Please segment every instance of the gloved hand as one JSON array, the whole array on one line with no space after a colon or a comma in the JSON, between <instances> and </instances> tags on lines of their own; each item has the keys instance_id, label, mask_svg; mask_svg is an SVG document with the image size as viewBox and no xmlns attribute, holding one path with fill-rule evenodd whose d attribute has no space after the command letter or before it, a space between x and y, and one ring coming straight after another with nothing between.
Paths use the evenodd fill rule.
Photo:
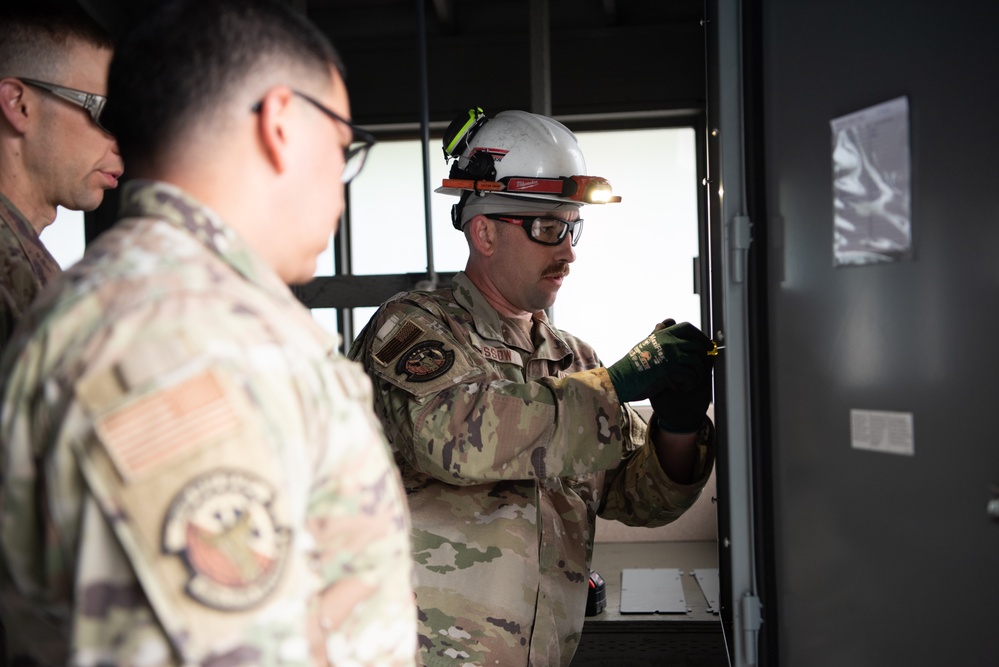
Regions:
<instances>
[{"instance_id":1,"label":"gloved hand","mask_svg":"<svg viewBox=\"0 0 999 667\"><path fill-rule=\"evenodd\" d=\"M650 398L650 402L653 409L653 419L657 420L660 427L663 431L674 433L691 433L700 429L712 397L710 375L692 390L687 392L678 392L667 389Z\"/></svg>"},{"instance_id":2,"label":"gloved hand","mask_svg":"<svg viewBox=\"0 0 999 667\"><path fill-rule=\"evenodd\" d=\"M699 386L704 379L709 377L713 360L706 353L713 348L711 340L690 323L673 324L673 320L666 320L648 337L639 343L626 355L607 369L612 383L621 403L650 398L668 389L677 392L688 392Z\"/></svg>"}]
</instances>

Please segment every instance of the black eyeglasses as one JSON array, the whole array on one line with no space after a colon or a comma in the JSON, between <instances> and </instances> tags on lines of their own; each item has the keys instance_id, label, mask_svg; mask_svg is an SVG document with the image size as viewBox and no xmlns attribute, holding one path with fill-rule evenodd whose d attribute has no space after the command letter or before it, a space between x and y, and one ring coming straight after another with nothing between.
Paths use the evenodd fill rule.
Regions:
<instances>
[{"instance_id":1,"label":"black eyeglasses","mask_svg":"<svg viewBox=\"0 0 999 667\"><path fill-rule=\"evenodd\" d=\"M529 239L542 245L555 246L560 245L568 233L571 237L571 245L575 247L581 237L583 226L583 220L566 221L556 217L548 216L527 217L507 214L484 214L487 218L523 227Z\"/></svg>"},{"instance_id":2,"label":"black eyeglasses","mask_svg":"<svg viewBox=\"0 0 999 667\"><path fill-rule=\"evenodd\" d=\"M101 124L100 117L107 101L107 97L37 80L19 77L18 79L28 85L45 91L65 101L82 108L87 111L94 123L103 131L110 134L108 130Z\"/></svg>"},{"instance_id":3,"label":"black eyeglasses","mask_svg":"<svg viewBox=\"0 0 999 667\"><path fill-rule=\"evenodd\" d=\"M359 127L327 107L317 100L306 94L293 90L293 94L307 101L328 117L348 126L352 132L352 140L350 146L344 148L344 167L341 177L341 182L347 184L360 173L364 165L369 150L377 141L374 135ZM259 112L262 102L258 102L252 107L252 111Z\"/></svg>"}]
</instances>

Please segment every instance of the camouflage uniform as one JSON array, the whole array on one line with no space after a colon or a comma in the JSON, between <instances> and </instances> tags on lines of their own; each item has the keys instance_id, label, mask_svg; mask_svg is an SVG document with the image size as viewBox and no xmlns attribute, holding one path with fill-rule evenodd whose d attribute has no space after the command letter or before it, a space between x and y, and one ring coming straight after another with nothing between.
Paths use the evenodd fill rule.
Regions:
<instances>
[{"instance_id":1,"label":"camouflage uniform","mask_svg":"<svg viewBox=\"0 0 999 667\"><path fill-rule=\"evenodd\" d=\"M5 349L19 320L41 290L60 270L59 265L42 243L39 236L30 223L4 195L0 194L0 354Z\"/></svg>"},{"instance_id":2,"label":"camouflage uniform","mask_svg":"<svg viewBox=\"0 0 999 667\"><path fill-rule=\"evenodd\" d=\"M620 405L606 371L589 345L551 326L542 312L535 320L530 338L512 321L498 315L464 274L457 274L451 289L398 295L381 308L355 342L349 356L363 360L375 385L375 403L400 466L413 520L422 661L428 665L567 665L578 643L583 623L596 514L633 525L658 526L674 520L696 500L710 473L714 455L713 430L708 421L699 437L697 481L690 485L675 484L662 471L643 422L630 407Z\"/></svg>"},{"instance_id":3,"label":"camouflage uniform","mask_svg":"<svg viewBox=\"0 0 999 667\"><path fill-rule=\"evenodd\" d=\"M408 515L399 476L371 407L371 384L359 366L335 354L335 341L317 326L276 274L212 213L170 185L137 181L123 193L123 219L88 250L85 259L66 274L62 291L46 291L27 320L33 335L19 334L12 343L0 425L3 453L0 537L4 621L16 649L47 665L413 665L416 647L416 610L413 598Z\"/></svg>"}]
</instances>

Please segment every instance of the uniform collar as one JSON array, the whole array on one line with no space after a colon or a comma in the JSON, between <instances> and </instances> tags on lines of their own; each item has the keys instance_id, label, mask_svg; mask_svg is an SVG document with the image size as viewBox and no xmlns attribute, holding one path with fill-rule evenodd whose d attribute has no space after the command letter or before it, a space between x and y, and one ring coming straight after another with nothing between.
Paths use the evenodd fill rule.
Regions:
<instances>
[{"instance_id":1,"label":"uniform collar","mask_svg":"<svg viewBox=\"0 0 999 667\"><path fill-rule=\"evenodd\" d=\"M16 243L23 255L31 265L33 273L41 285L47 284L50 276L60 272L59 264L42 242L40 236L31 223L11 201L0 192L0 237L4 238L6 243Z\"/></svg>"},{"instance_id":2,"label":"uniform collar","mask_svg":"<svg viewBox=\"0 0 999 667\"><path fill-rule=\"evenodd\" d=\"M176 186L163 182L147 180L133 180L125 184L122 191L119 217L152 217L160 219L185 230L197 239L211 252L219 257L246 278L269 292L290 298L294 298L289 289L276 273L243 239L212 210Z\"/></svg>"},{"instance_id":3,"label":"uniform collar","mask_svg":"<svg viewBox=\"0 0 999 667\"><path fill-rule=\"evenodd\" d=\"M35 239L39 239L39 235L30 222L12 202L4 195L0 192L0 206L3 210L0 214L0 218L14 231L22 238Z\"/></svg>"},{"instance_id":4,"label":"uniform collar","mask_svg":"<svg viewBox=\"0 0 999 667\"><path fill-rule=\"evenodd\" d=\"M514 347L530 354L532 358L560 361L567 365L572 364L572 351L549 321L544 311L536 313L533 318L533 334L530 338L516 322L500 314L485 298L464 272L458 272L452 280L452 288L455 301L471 314L475 331L483 338L501 342L510 347Z\"/></svg>"}]
</instances>

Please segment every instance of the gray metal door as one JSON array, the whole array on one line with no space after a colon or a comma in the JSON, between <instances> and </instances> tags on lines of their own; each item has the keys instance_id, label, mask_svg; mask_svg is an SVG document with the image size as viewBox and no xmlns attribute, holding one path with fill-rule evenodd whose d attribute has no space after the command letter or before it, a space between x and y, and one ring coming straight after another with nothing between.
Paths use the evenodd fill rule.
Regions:
<instances>
[{"instance_id":1,"label":"gray metal door","mask_svg":"<svg viewBox=\"0 0 999 667\"><path fill-rule=\"evenodd\" d=\"M759 31L761 164L765 170L753 229L767 229L766 266L754 277L766 284L769 335L764 362L771 379L768 410L774 502L772 543L779 596L762 609L765 623L777 623L779 664L796 666L999 665L996 601L999 597L999 524L986 513L999 481L996 398L999 393L999 355L990 342L999 325L999 161L999 50L995 37L999 4L989 1L842 0L822 3L793 0L762 0L753 4ZM834 266L834 178L831 120L901 97L908 101L908 134L896 140L909 146L911 256L900 261ZM877 171L881 158L865 156Z\"/></svg>"}]
</instances>

